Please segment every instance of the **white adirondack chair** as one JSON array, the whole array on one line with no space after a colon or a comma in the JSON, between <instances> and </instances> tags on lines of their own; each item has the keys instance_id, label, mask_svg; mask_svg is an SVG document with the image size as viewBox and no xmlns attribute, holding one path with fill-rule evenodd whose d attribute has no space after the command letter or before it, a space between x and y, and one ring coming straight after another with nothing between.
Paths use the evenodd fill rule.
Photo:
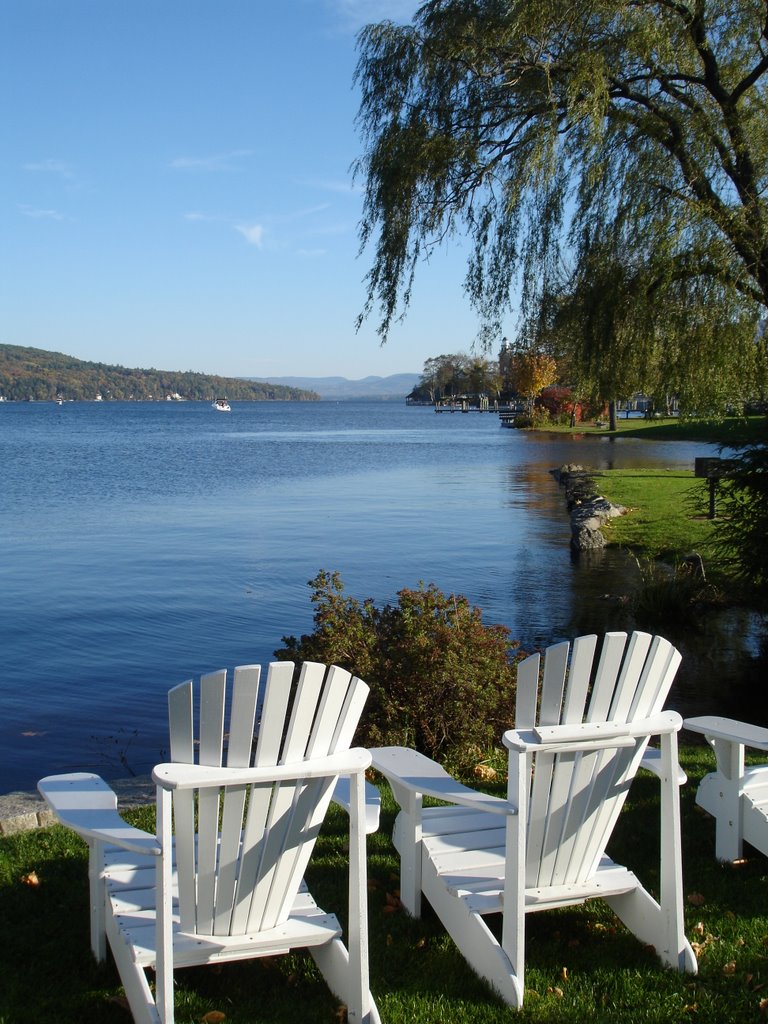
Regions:
<instances>
[{"instance_id":1,"label":"white adirondack chair","mask_svg":"<svg viewBox=\"0 0 768 1024\"><path fill-rule=\"evenodd\" d=\"M173 968L280 954L307 946L333 992L347 1004L349 1021L375 1024L380 1020L368 984L364 773L371 755L350 746L369 688L340 668L305 662L296 689L292 685L294 666L290 662L269 665L256 745L252 752L261 676L259 665L236 668L228 699L225 670L201 678L198 711L194 707L193 682L184 683L169 692L171 762L156 766L152 774L157 787L157 835L128 826L118 814L115 795L98 776L82 773L46 777L37 787L62 822L80 833L90 846L91 944L97 959L104 959L108 938L135 1021L173 1024ZM319 909L301 880L339 776L346 777L350 820L348 952L336 917ZM156 970L156 999L145 976L145 967Z\"/></svg>"},{"instance_id":2,"label":"white adirondack chair","mask_svg":"<svg viewBox=\"0 0 768 1024\"><path fill-rule=\"evenodd\" d=\"M768 856L768 765L759 765L745 768L745 747L768 752L768 729L727 718L712 716L685 719L684 728L703 734L714 751L716 758L716 770L703 778L697 790L696 802L716 819L715 851L717 859L725 862L742 858L744 840Z\"/></svg>"},{"instance_id":3,"label":"white adirondack chair","mask_svg":"<svg viewBox=\"0 0 768 1024\"><path fill-rule=\"evenodd\" d=\"M569 643L561 643L547 649L542 665L538 653L521 662L517 674L516 729L503 735L510 758L507 800L479 793L456 782L436 763L414 751L396 747L373 749L373 765L386 776L402 809L396 819L394 842L401 858L401 901L409 912L418 917L422 890L467 961L511 1006L522 1007L524 990L525 914L602 897L643 943L654 945L664 964L695 973L697 962L683 931L679 786L685 779L676 760L680 715L661 710L681 657L666 640L641 633L608 633L595 670L596 636L583 636L574 641L569 663ZM632 872L612 862L604 852L640 761L661 779L660 903L649 894ZM503 912L501 942L496 939L483 917ZM452 806L422 808L423 795L434 797ZM645 753L651 735L660 736L660 749Z\"/></svg>"}]
</instances>

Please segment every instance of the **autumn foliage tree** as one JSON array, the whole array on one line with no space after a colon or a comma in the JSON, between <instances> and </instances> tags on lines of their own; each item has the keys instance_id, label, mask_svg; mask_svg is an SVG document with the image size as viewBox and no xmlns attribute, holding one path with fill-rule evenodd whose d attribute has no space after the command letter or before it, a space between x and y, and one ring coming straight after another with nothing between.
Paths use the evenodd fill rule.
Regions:
<instances>
[{"instance_id":1,"label":"autumn foliage tree","mask_svg":"<svg viewBox=\"0 0 768 1024\"><path fill-rule=\"evenodd\" d=\"M535 398L539 396L544 388L548 387L557 381L557 363L553 357L544 353L529 351L522 351L514 354L511 358L509 372L509 380L512 390L526 398L531 412Z\"/></svg>"}]
</instances>

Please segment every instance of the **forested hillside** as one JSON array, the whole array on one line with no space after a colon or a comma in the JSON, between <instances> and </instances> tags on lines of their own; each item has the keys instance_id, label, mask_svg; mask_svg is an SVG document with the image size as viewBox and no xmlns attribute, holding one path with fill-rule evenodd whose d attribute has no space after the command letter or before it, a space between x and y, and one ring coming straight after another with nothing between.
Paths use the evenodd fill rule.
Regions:
<instances>
[{"instance_id":1,"label":"forested hillside","mask_svg":"<svg viewBox=\"0 0 768 1024\"><path fill-rule=\"evenodd\" d=\"M0 345L0 395L8 400L95 400L98 394L105 400L165 400L169 396L192 400L208 400L225 397L231 400L316 400L320 397L311 391L268 383L189 372L126 368L121 366L84 361L64 354L28 347Z\"/></svg>"}]
</instances>

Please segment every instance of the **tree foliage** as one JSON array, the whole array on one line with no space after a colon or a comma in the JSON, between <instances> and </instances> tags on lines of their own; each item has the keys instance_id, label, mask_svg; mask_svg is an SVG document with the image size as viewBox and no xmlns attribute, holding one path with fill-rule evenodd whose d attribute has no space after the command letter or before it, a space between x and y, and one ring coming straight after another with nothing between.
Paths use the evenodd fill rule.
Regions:
<instances>
[{"instance_id":1,"label":"tree foliage","mask_svg":"<svg viewBox=\"0 0 768 1024\"><path fill-rule=\"evenodd\" d=\"M428 397L431 402L464 395L498 394L502 386L497 362L478 355L468 355L463 353L433 356L425 361L420 382L414 390L415 395Z\"/></svg>"},{"instance_id":2,"label":"tree foliage","mask_svg":"<svg viewBox=\"0 0 768 1024\"><path fill-rule=\"evenodd\" d=\"M764 610L768 607L768 484L768 446L743 447L729 457L729 472L720 485L717 497L718 518L715 522L716 551L725 566L747 585Z\"/></svg>"},{"instance_id":3,"label":"tree foliage","mask_svg":"<svg viewBox=\"0 0 768 1024\"><path fill-rule=\"evenodd\" d=\"M554 358L547 354L526 350L514 353L511 359L509 375L513 390L527 399L531 408L535 398L539 396L543 389L557 382L558 378L557 364Z\"/></svg>"},{"instance_id":4,"label":"tree foliage","mask_svg":"<svg viewBox=\"0 0 768 1024\"><path fill-rule=\"evenodd\" d=\"M0 345L0 395L9 400L54 400L60 397L67 400L94 400L99 393L105 400L165 400L167 396L176 394L187 400L208 400L225 396L234 400L315 400L319 397L316 393L279 385L198 373L149 369L132 369L114 365L85 361L60 353L22 346Z\"/></svg>"},{"instance_id":5,"label":"tree foliage","mask_svg":"<svg viewBox=\"0 0 768 1024\"><path fill-rule=\"evenodd\" d=\"M514 648L506 627L483 624L481 611L461 596L445 595L433 584L399 590L397 604L377 608L371 598L361 602L346 595L339 574L322 571L309 582L315 607L313 633L300 637L283 637L284 647L274 653L280 659L313 660L340 665L358 674L371 688L362 723L362 743L373 745L385 743L407 745L462 769L474 765L480 755L490 749L514 720Z\"/></svg>"},{"instance_id":6,"label":"tree foliage","mask_svg":"<svg viewBox=\"0 0 768 1024\"><path fill-rule=\"evenodd\" d=\"M453 232L467 232L473 241L465 285L488 336L498 331L514 283L520 282L526 329L539 337L564 306L581 347L582 373L601 365L604 379L589 383L615 392L632 371L657 388L684 380L700 355L726 351L738 327L740 352L753 337L755 320L768 303L768 207L767 10L764 0L470 0L428 0L410 25L374 24L361 32L357 80L361 89L360 123L366 146L357 168L367 184L360 243L374 248L364 318L378 305L384 338L394 318L407 309L417 261Z\"/></svg>"}]
</instances>

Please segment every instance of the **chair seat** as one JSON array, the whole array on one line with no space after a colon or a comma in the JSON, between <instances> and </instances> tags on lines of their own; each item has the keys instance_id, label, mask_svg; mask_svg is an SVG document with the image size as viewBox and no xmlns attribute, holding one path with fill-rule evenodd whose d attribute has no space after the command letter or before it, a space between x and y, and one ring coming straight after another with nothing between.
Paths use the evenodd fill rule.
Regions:
<instances>
[{"instance_id":1,"label":"chair seat","mask_svg":"<svg viewBox=\"0 0 768 1024\"><path fill-rule=\"evenodd\" d=\"M173 949L174 963L182 967L214 962L277 955L295 948L320 945L340 936L341 928L335 915L323 913L305 888L295 898L288 920L275 928L259 932L256 944L254 935L236 936L208 936L180 931L176 900L173 904ZM154 895L150 889L126 890L110 897L112 914L110 919L130 949L133 961L142 967L154 967L156 962L156 938Z\"/></svg>"},{"instance_id":2,"label":"chair seat","mask_svg":"<svg viewBox=\"0 0 768 1024\"><path fill-rule=\"evenodd\" d=\"M501 912L503 908L503 894L506 870L505 848L506 825L498 826L499 816L464 808L436 808L425 808L422 841L423 873L434 875L452 896L466 901L473 913L488 914ZM615 863L604 855L595 873L583 884L557 885L527 888L525 894L526 910L561 907L580 903L593 898L602 898L631 891L640 884L631 871ZM472 831L473 824L477 826L477 832Z\"/></svg>"}]
</instances>

